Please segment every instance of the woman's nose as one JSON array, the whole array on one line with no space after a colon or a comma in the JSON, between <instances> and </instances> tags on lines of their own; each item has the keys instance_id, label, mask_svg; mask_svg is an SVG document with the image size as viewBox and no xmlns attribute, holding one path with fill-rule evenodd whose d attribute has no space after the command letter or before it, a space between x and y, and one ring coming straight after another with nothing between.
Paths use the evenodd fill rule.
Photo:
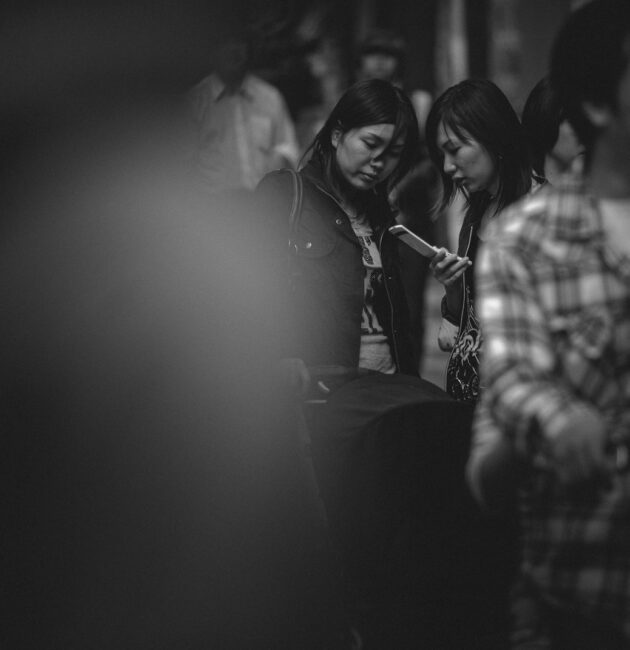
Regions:
<instances>
[{"instance_id":1,"label":"woman's nose","mask_svg":"<svg viewBox=\"0 0 630 650\"><path fill-rule=\"evenodd\" d=\"M449 175L453 175L456 170L456 167L451 157L447 155L444 156L443 169L445 174Z\"/></svg>"},{"instance_id":2,"label":"woman's nose","mask_svg":"<svg viewBox=\"0 0 630 650\"><path fill-rule=\"evenodd\" d=\"M379 155L372 158L371 162L371 166L379 169L383 167L384 163L383 156Z\"/></svg>"}]
</instances>

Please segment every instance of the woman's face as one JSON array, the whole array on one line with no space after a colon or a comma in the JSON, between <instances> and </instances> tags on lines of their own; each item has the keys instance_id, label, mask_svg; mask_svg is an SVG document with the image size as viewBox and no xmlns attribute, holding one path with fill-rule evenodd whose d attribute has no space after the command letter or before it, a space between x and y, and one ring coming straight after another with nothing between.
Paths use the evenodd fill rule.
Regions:
<instances>
[{"instance_id":1,"label":"woman's face","mask_svg":"<svg viewBox=\"0 0 630 650\"><path fill-rule=\"evenodd\" d=\"M339 130L334 130L331 139L338 167L345 181L354 189L361 191L369 190L389 177L396 168L400 160L404 146L403 137L392 143L394 124L383 123L356 128L343 133Z\"/></svg>"},{"instance_id":2,"label":"woman's face","mask_svg":"<svg viewBox=\"0 0 630 650\"><path fill-rule=\"evenodd\" d=\"M471 193L486 190L492 195L496 195L499 184L499 177L498 170L492 157L482 144L470 137L465 140L461 139L447 126L443 122L439 123L437 138L437 146L443 155L443 172L449 176L457 187Z\"/></svg>"}]
</instances>

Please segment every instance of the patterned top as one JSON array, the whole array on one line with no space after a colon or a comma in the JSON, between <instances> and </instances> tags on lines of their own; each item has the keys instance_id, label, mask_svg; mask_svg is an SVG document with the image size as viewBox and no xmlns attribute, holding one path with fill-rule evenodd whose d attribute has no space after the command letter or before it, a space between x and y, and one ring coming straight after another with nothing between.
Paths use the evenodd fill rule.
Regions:
<instances>
[{"instance_id":1,"label":"patterned top","mask_svg":"<svg viewBox=\"0 0 630 650\"><path fill-rule=\"evenodd\" d=\"M364 285L364 304L362 312L360 356L359 367L374 370L388 374L393 374L396 369L382 324L379 321L374 306L376 294L385 290L383 271L380 253L375 239L373 230L365 215L358 214L348 206L344 205L345 210L349 217L354 232L361 246L363 263L365 268Z\"/></svg>"},{"instance_id":2,"label":"patterned top","mask_svg":"<svg viewBox=\"0 0 630 650\"><path fill-rule=\"evenodd\" d=\"M561 495L546 462L546 444L567 420L567 414L588 406L596 408L607 423L607 436L612 459L624 459L630 439L630 258L605 233L599 204L575 181L566 180L555 188L546 188L507 210L489 231L487 244L482 248L477 265L477 307L484 330L485 344L481 370L484 389L476 420L472 458L490 445L493 436L506 435L529 460L532 470L521 490L522 572L547 600L616 627L630 640L630 474L627 470L614 473L610 489L589 500Z\"/></svg>"}]
</instances>

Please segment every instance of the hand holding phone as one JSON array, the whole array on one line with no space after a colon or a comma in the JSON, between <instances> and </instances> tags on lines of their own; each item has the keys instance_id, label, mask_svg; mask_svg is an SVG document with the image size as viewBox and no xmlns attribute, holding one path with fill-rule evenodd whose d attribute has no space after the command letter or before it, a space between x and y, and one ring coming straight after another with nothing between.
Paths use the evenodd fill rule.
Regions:
<instances>
[{"instance_id":1,"label":"hand holding phone","mask_svg":"<svg viewBox=\"0 0 630 650\"><path fill-rule=\"evenodd\" d=\"M468 257L460 257L453 253L451 253L445 248L440 248L432 258L430 264L430 268L436 280L448 288L458 282L467 269L473 264Z\"/></svg>"}]
</instances>

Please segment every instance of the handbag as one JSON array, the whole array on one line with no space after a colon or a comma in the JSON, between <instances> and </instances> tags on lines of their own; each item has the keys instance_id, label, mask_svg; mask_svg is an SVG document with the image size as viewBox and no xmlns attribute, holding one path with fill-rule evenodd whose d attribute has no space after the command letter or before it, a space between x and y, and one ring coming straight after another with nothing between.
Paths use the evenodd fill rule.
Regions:
<instances>
[{"instance_id":1,"label":"handbag","mask_svg":"<svg viewBox=\"0 0 630 650\"><path fill-rule=\"evenodd\" d=\"M466 285L464 295L463 311L459 331L448 362L446 373L446 391L456 400L474 404L479 399L479 362L483 338L481 332L479 321L476 315L470 295L470 287Z\"/></svg>"}]
</instances>

